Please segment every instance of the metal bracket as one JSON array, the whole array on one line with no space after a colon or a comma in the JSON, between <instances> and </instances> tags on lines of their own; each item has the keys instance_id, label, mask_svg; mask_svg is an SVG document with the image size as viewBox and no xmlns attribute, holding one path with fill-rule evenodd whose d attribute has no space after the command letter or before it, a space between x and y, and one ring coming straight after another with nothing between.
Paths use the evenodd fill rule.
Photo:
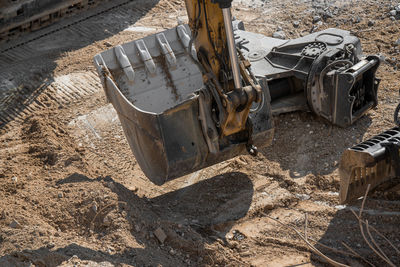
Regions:
<instances>
[{"instance_id":1,"label":"metal bracket","mask_svg":"<svg viewBox=\"0 0 400 267\"><path fill-rule=\"evenodd\" d=\"M212 116L211 112L212 108L212 97L210 94L209 90L205 89L204 90L200 90L199 95L199 118L201 122L204 137L205 137L210 153L219 153L219 135L214 123L212 120Z\"/></svg>"}]
</instances>

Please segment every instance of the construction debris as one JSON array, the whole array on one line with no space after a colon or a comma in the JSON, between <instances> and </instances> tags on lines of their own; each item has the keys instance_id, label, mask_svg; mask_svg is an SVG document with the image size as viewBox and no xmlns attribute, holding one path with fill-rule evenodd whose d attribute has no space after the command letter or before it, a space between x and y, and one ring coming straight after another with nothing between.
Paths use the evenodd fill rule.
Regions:
<instances>
[{"instance_id":1,"label":"construction debris","mask_svg":"<svg viewBox=\"0 0 400 267\"><path fill-rule=\"evenodd\" d=\"M161 227L157 228L154 232L155 237L156 237L161 244L163 244L165 241L167 237L167 236Z\"/></svg>"}]
</instances>

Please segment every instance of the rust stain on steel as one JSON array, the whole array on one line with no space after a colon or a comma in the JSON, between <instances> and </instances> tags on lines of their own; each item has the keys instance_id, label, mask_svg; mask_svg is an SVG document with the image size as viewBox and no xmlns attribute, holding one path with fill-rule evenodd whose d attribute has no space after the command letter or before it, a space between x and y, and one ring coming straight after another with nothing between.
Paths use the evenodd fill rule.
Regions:
<instances>
[{"instance_id":1,"label":"rust stain on steel","mask_svg":"<svg viewBox=\"0 0 400 267\"><path fill-rule=\"evenodd\" d=\"M175 84L173 80L167 63L165 57L161 55L155 59L160 62L161 65L166 77L167 83L166 82L167 87L171 88L172 92L174 95L176 100L180 99L180 94L179 96L178 91Z\"/></svg>"}]
</instances>

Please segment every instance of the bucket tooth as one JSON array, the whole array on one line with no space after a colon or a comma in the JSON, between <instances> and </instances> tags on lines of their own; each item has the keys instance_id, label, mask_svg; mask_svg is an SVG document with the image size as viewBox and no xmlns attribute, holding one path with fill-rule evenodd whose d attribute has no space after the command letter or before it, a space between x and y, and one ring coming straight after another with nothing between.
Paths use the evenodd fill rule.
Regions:
<instances>
[{"instance_id":1,"label":"bucket tooth","mask_svg":"<svg viewBox=\"0 0 400 267\"><path fill-rule=\"evenodd\" d=\"M128 79L132 84L133 82L135 77L135 73L131 64L127 56L125 51L121 45L119 45L114 48L114 49L117 60L120 65L120 66L126 75Z\"/></svg>"},{"instance_id":2,"label":"bucket tooth","mask_svg":"<svg viewBox=\"0 0 400 267\"><path fill-rule=\"evenodd\" d=\"M177 60L175 55L173 51L164 34L165 33L160 33L156 35L156 39L167 62L170 68L175 68L177 64Z\"/></svg>"},{"instance_id":3,"label":"bucket tooth","mask_svg":"<svg viewBox=\"0 0 400 267\"><path fill-rule=\"evenodd\" d=\"M193 57L196 58L197 58L197 54L195 49L193 45L189 51L189 47L191 38L186 29L184 25L180 25L176 27L177 33L182 44L186 49L187 52L191 52Z\"/></svg>"},{"instance_id":4,"label":"bucket tooth","mask_svg":"<svg viewBox=\"0 0 400 267\"><path fill-rule=\"evenodd\" d=\"M156 73L156 67L155 63L148 50L144 41L143 40L140 40L136 41L136 46L138 50L139 54L141 58L144 63L147 70L150 74L155 75Z\"/></svg>"}]
</instances>

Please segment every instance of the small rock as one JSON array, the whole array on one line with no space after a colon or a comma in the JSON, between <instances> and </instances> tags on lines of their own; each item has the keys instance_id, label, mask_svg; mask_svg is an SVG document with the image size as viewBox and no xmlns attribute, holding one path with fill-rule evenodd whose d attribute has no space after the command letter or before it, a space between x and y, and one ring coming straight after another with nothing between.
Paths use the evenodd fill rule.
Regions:
<instances>
[{"instance_id":1,"label":"small rock","mask_svg":"<svg viewBox=\"0 0 400 267\"><path fill-rule=\"evenodd\" d=\"M332 18L335 16L329 11L327 11L322 14L324 15L322 15L324 20L326 20L330 18Z\"/></svg>"},{"instance_id":2,"label":"small rock","mask_svg":"<svg viewBox=\"0 0 400 267\"><path fill-rule=\"evenodd\" d=\"M329 163L325 163L324 165L326 169L327 168L329 167Z\"/></svg>"},{"instance_id":3,"label":"small rock","mask_svg":"<svg viewBox=\"0 0 400 267\"><path fill-rule=\"evenodd\" d=\"M286 38L286 36L284 32L282 31L278 31L274 33L273 33L272 37L274 38L281 39L285 40Z\"/></svg>"},{"instance_id":4,"label":"small rock","mask_svg":"<svg viewBox=\"0 0 400 267\"><path fill-rule=\"evenodd\" d=\"M390 16L390 18L393 22L394 21L397 19L393 16Z\"/></svg>"},{"instance_id":5,"label":"small rock","mask_svg":"<svg viewBox=\"0 0 400 267\"><path fill-rule=\"evenodd\" d=\"M318 26L314 25L313 25L309 32L310 34L314 32L318 29Z\"/></svg>"},{"instance_id":6,"label":"small rock","mask_svg":"<svg viewBox=\"0 0 400 267\"><path fill-rule=\"evenodd\" d=\"M296 177L301 177L301 174L299 172L295 171L293 171L293 175Z\"/></svg>"},{"instance_id":7,"label":"small rock","mask_svg":"<svg viewBox=\"0 0 400 267\"><path fill-rule=\"evenodd\" d=\"M136 232L139 232L141 229L141 227L137 224L135 224L134 228Z\"/></svg>"},{"instance_id":8,"label":"small rock","mask_svg":"<svg viewBox=\"0 0 400 267\"><path fill-rule=\"evenodd\" d=\"M63 196L64 196L62 192L61 191L58 195L58 198L63 198Z\"/></svg>"},{"instance_id":9,"label":"small rock","mask_svg":"<svg viewBox=\"0 0 400 267\"><path fill-rule=\"evenodd\" d=\"M310 130L309 134L313 134L315 132L311 131Z\"/></svg>"},{"instance_id":10,"label":"small rock","mask_svg":"<svg viewBox=\"0 0 400 267\"><path fill-rule=\"evenodd\" d=\"M106 216L105 218L104 216L103 222L104 226L110 226L111 225L111 221L109 217L110 216Z\"/></svg>"},{"instance_id":11,"label":"small rock","mask_svg":"<svg viewBox=\"0 0 400 267\"><path fill-rule=\"evenodd\" d=\"M293 25L296 29L297 28L300 26L300 22L298 21L293 21Z\"/></svg>"},{"instance_id":12,"label":"small rock","mask_svg":"<svg viewBox=\"0 0 400 267\"><path fill-rule=\"evenodd\" d=\"M368 21L368 26L371 27L375 25L375 21L371 20Z\"/></svg>"},{"instance_id":13,"label":"small rock","mask_svg":"<svg viewBox=\"0 0 400 267\"><path fill-rule=\"evenodd\" d=\"M163 244L165 241L167 237L167 236L164 231L163 231L161 227L157 228L154 232L154 234L161 244Z\"/></svg>"},{"instance_id":14,"label":"small rock","mask_svg":"<svg viewBox=\"0 0 400 267\"><path fill-rule=\"evenodd\" d=\"M342 210L346 208L346 205L338 205L334 207L338 210Z\"/></svg>"},{"instance_id":15,"label":"small rock","mask_svg":"<svg viewBox=\"0 0 400 267\"><path fill-rule=\"evenodd\" d=\"M321 16L314 16L313 19L313 23L317 23L317 22L321 21L322 17L321 19Z\"/></svg>"},{"instance_id":16,"label":"small rock","mask_svg":"<svg viewBox=\"0 0 400 267\"><path fill-rule=\"evenodd\" d=\"M400 46L400 38L395 42L395 46L396 45Z\"/></svg>"},{"instance_id":17,"label":"small rock","mask_svg":"<svg viewBox=\"0 0 400 267\"><path fill-rule=\"evenodd\" d=\"M296 194L296 197L302 200L309 200L311 197L309 195L305 194Z\"/></svg>"},{"instance_id":18,"label":"small rock","mask_svg":"<svg viewBox=\"0 0 400 267\"><path fill-rule=\"evenodd\" d=\"M17 183L18 182L18 178L15 176L11 178L14 183Z\"/></svg>"},{"instance_id":19,"label":"small rock","mask_svg":"<svg viewBox=\"0 0 400 267\"><path fill-rule=\"evenodd\" d=\"M21 226L18 221L14 220L10 223L9 227L10 226L12 228L16 229L17 228L21 228Z\"/></svg>"},{"instance_id":20,"label":"small rock","mask_svg":"<svg viewBox=\"0 0 400 267\"><path fill-rule=\"evenodd\" d=\"M112 47L112 44L106 41L105 40L104 45L107 47Z\"/></svg>"},{"instance_id":21,"label":"small rock","mask_svg":"<svg viewBox=\"0 0 400 267\"><path fill-rule=\"evenodd\" d=\"M237 241L241 241L241 240L245 239L245 236L241 233L238 231L234 231L234 233L233 231L234 235L233 239Z\"/></svg>"},{"instance_id":22,"label":"small rock","mask_svg":"<svg viewBox=\"0 0 400 267\"><path fill-rule=\"evenodd\" d=\"M168 252L172 255L175 255L176 253L176 251L175 250L171 248L172 249Z\"/></svg>"},{"instance_id":23,"label":"small rock","mask_svg":"<svg viewBox=\"0 0 400 267\"><path fill-rule=\"evenodd\" d=\"M283 28L280 26L278 26L277 29L277 31L283 31Z\"/></svg>"},{"instance_id":24,"label":"small rock","mask_svg":"<svg viewBox=\"0 0 400 267\"><path fill-rule=\"evenodd\" d=\"M98 208L96 204L93 204L92 207L91 207L94 212L97 212Z\"/></svg>"},{"instance_id":25,"label":"small rock","mask_svg":"<svg viewBox=\"0 0 400 267\"><path fill-rule=\"evenodd\" d=\"M389 13L390 16L396 16L397 12L396 10L391 10Z\"/></svg>"},{"instance_id":26,"label":"small rock","mask_svg":"<svg viewBox=\"0 0 400 267\"><path fill-rule=\"evenodd\" d=\"M46 247L49 249L51 249L55 247L55 244L51 242L49 243L48 243Z\"/></svg>"}]
</instances>

